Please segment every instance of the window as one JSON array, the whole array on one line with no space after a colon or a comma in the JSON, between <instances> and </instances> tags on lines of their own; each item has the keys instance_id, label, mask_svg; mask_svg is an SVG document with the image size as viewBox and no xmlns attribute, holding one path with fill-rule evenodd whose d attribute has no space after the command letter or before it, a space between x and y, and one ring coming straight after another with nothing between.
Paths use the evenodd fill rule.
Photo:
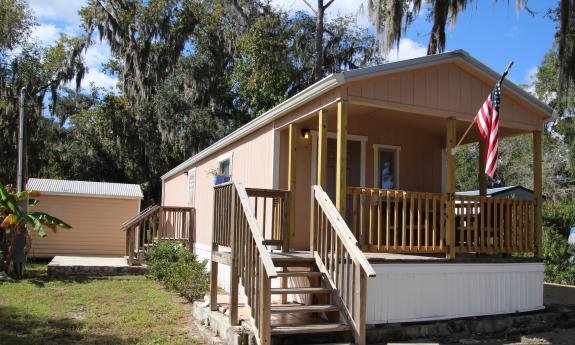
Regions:
<instances>
[{"instance_id":1,"label":"window","mask_svg":"<svg viewBox=\"0 0 575 345\"><path fill-rule=\"evenodd\" d=\"M399 189L399 157L400 147L384 145L374 145L374 185L376 188L387 189Z\"/></svg>"},{"instance_id":2,"label":"window","mask_svg":"<svg viewBox=\"0 0 575 345\"><path fill-rule=\"evenodd\" d=\"M230 177L232 174L232 163L233 153L231 152L226 154L219 156L218 159L218 173L222 174L222 175Z\"/></svg>"},{"instance_id":3,"label":"window","mask_svg":"<svg viewBox=\"0 0 575 345\"><path fill-rule=\"evenodd\" d=\"M194 168L188 171L188 206L191 207L195 207L195 199L196 173L196 169Z\"/></svg>"},{"instance_id":4,"label":"window","mask_svg":"<svg viewBox=\"0 0 575 345\"><path fill-rule=\"evenodd\" d=\"M221 174L225 176L230 176L231 174L231 163L229 158L219 162L219 169L218 169Z\"/></svg>"}]
</instances>

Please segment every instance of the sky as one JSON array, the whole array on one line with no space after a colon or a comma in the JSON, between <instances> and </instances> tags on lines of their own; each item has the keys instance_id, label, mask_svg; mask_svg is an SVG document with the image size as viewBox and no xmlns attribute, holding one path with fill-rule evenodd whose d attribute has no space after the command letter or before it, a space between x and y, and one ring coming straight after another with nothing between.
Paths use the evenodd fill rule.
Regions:
<instances>
[{"instance_id":1,"label":"sky","mask_svg":"<svg viewBox=\"0 0 575 345\"><path fill-rule=\"evenodd\" d=\"M532 81L545 53L551 48L555 31L555 23L544 15L557 1L543 0L529 0L529 7L536 13L534 17L525 11L516 12L515 1L505 1L477 0L477 4L469 8L457 18L455 26L447 31L447 51L461 49L465 50L491 68L501 73L511 59L515 62L508 78L518 84L527 84ZM28 0L39 24L32 35L46 45L56 41L61 33L77 34L81 32L78 11L86 2L85 0ZM431 25L427 20L427 11L424 10L403 37L399 45L399 49L394 48L390 53L389 60L401 60L425 55ZM87 87L92 83L99 87L115 88L116 80L102 72L101 65L111 57L108 44L97 42L94 46L90 47L84 58L89 71L82 82L82 87ZM329 18L339 14L356 15L359 26L370 27L365 12L361 9L365 0L336 0L326 13ZM287 11L302 10L312 13L302 0L271 0L272 5Z\"/></svg>"}]
</instances>

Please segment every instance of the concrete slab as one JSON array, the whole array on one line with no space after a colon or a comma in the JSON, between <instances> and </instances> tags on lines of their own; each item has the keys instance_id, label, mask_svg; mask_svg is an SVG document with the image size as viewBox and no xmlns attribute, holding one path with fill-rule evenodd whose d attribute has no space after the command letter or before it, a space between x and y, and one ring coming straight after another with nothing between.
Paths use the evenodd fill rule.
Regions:
<instances>
[{"instance_id":1,"label":"concrete slab","mask_svg":"<svg viewBox=\"0 0 575 345\"><path fill-rule=\"evenodd\" d=\"M144 274L148 271L146 266L129 266L125 257L96 257L74 256L56 256L48 265L47 271L49 276L91 275L96 276L129 275L135 275Z\"/></svg>"}]
</instances>

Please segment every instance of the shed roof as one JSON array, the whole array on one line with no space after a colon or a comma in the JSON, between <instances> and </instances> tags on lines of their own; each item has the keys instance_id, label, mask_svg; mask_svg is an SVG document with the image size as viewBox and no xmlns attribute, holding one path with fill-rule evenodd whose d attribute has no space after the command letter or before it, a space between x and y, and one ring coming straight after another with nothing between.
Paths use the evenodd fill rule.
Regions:
<instances>
[{"instance_id":1,"label":"shed roof","mask_svg":"<svg viewBox=\"0 0 575 345\"><path fill-rule=\"evenodd\" d=\"M196 163L217 151L281 117L300 106L329 91L350 81L393 71L397 71L429 64L456 60L468 64L493 80L498 80L501 75L472 56L464 50L456 50L448 52L393 62L331 74L269 110L188 159L164 174L160 179L164 180L184 171ZM525 100L543 113L548 120L557 115L552 108L506 78L503 83L511 92Z\"/></svg>"},{"instance_id":2,"label":"shed roof","mask_svg":"<svg viewBox=\"0 0 575 345\"><path fill-rule=\"evenodd\" d=\"M52 195L69 195L93 197L99 197L123 199L143 199L143 194L139 185L135 184L82 181L49 179L29 178L27 185L27 189L38 191L45 194Z\"/></svg>"}]
</instances>

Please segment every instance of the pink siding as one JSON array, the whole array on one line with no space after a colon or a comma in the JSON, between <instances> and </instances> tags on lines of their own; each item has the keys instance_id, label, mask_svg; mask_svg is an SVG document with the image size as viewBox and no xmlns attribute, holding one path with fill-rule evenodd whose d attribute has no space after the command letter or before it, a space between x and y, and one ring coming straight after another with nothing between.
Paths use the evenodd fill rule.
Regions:
<instances>
[{"instance_id":1,"label":"pink siding","mask_svg":"<svg viewBox=\"0 0 575 345\"><path fill-rule=\"evenodd\" d=\"M163 193L164 193L163 205L168 206L188 206L188 176L183 172L165 180Z\"/></svg>"},{"instance_id":2,"label":"pink siding","mask_svg":"<svg viewBox=\"0 0 575 345\"><path fill-rule=\"evenodd\" d=\"M34 257L49 257L57 255L121 256L125 256L125 232L120 230L120 226L126 221L138 214L140 206L140 200L130 199L120 199L89 197L50 195L44 195L39 198L40 202L34 210L48 213L60 218L72 226L70 230L59 229L56 234L49 232L46 237L41 238L32 231L32 247L30 255Z\"/></svg>"},{"instance_id":3,"label":"pink siding","mask_svg":"<svg viewBox=\"0 0 575 345\"><path fill-rule=\"evenodd\" d=\"M196 167L196 192L195 202L196 212L196 242L205 245L211 245L213 202L213 177L209 172L218 167L218 158L223 155L232 153L232 180L243 183L245 187L266 188L272 188L273 156L274 139L273 134L273 125L269 124L263 128L245 137L223 149L211 155L207 158L189 168ZM164 181L164 205L170 205L175 202L179 205L187 205L188 195L188 188L187 175L183 172Z\"/></svg>"},{"instance_id":4,"label":"pink siding","mask_svg":"<svg viewBox=\"0 0 575 345\"><path fill-rule=\"evenodd\" d=\"M445 63L406 71L391 73L366 79L351 82L343 86L342 94L346 92L350 103L369 105L378 107L443 117L453 116L461 120L471 121L481 105L494 85L493 81L464 64L452 63ZM542 120L545 115L541 111L504 87L502 91L501 125L507 127L528 130L540 130Z\"/></svg>"}]
</instances>

